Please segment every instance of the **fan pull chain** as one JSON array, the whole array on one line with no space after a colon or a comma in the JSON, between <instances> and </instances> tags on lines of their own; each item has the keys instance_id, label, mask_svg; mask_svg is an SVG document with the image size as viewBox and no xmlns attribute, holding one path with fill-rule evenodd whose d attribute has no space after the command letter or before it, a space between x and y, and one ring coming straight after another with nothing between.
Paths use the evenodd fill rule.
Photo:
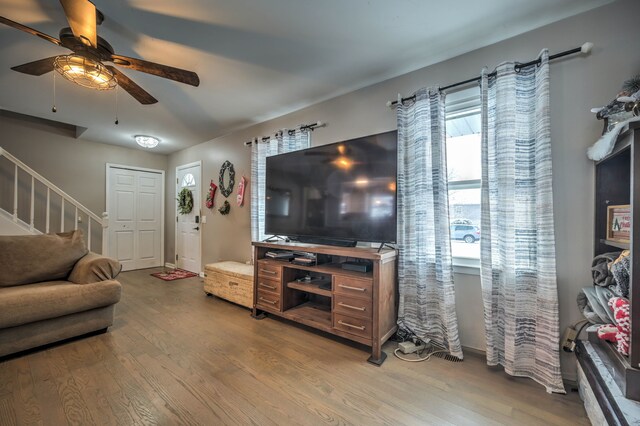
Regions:
<instances>
[{"instance_id":1,"label":"fan pull chain","mask_svg":"<svg viewBox=\"0 0 640 426\"><path fill-rule=\"evenodd\" d=\"M115 90L115 125L117 125L119 124L118 115L118 85L116 85Z\"/></svg>"},{"instance_id":2,"label":"fan pull chain","mask_svg":"<svg viewBox=\"0 0 640 426\"><path fill-rule=\"evenodd\" d=\"M55 113L57 112L56 103L56 93L55 84L56 80L55 77L56 73L54 70L53 75L53 99L52 112Z\"/></svg>"}]
</instances>

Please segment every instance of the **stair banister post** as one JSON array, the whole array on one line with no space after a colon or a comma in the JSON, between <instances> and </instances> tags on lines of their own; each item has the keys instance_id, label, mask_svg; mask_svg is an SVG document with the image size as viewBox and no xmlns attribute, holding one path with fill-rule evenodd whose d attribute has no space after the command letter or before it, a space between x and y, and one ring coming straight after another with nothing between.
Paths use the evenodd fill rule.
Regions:
<instances>
[{"instance_id":1,"label":"stair banister post","mask_svg":"<svg viewBox=\"0 0 640 426\"><path fill-rule=\"evenodd\" d=\"M35 223L34 225L35 217L35 179L33 175L31 175L31 180L30 213L30 229L32 233L35 228Z\"/></svg>"},{"instance_id":2,"label":"stair banister post","mask_svg":"<svg viewBox=\"0 0 640 426\"><path fill-rule=\"evenodd\" d=\"M109 234L108 230L109 224L109 216L108 212L103 212L102 215L102 255L108 255L109 239Z\"/></svg>"},{"instance_id":3,"label":"stair banister post","mask_svg":"<svg viewBox=\"0 0 640 426\"><path fill-rule=\"evenodd\" d=\"M45 233L49 233L50 231L50 195L51 191L49 187L47 187L46 211L46 224Z\"/></svg>"},{"instance_id":4,"label":"stair banister post","mask_svg":"<svg viewBox=\"0 0 640 426\"><path fill-rule=\"evenodd\" d=\"M18 216L18 185L19 169L17 164L15 164L14 169L14 195L13 218L14 222L17 222Z\"/></svg>"}]
</instances>

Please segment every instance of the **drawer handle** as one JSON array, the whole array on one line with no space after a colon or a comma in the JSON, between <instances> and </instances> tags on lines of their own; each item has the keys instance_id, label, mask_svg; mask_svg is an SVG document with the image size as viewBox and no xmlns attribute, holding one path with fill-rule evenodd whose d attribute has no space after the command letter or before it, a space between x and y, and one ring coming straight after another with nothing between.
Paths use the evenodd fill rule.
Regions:
<instances>
[{"instance_id":1,"label":"drawer handle","mask_svg":"<svg viewBox=\"0 0 640 426\"><path fill-rule=\"evenodd\" d=\"M269 304L276 305L277 303L277 301L274 301L268 300L262 297L259 297L259 301L260 300L264 302L271 303Z\"/></svg>"},{"instance_id":2,"label":"drawer handle","mask_svg":"<svg viewBox=\"0 0 640 426\"><path fill-rule=\"evenodd\" d=\"M344 322L341 320L340 320L337 322L341 325L355 329L362 331L366 330L365 329L365 326L358 326L354 325Z\"/></svg>"},{"instance_id":3,"label":"drawer handle","mask_svg":"<svg viewBox=\"0 0 640 426\"><path fill-rule=\"evenodd\" d=\"M346 304L342 302L339 302L338 305L343 307L346 308L350 309L364 312L367 309L364 307L359 307Z\"/></svg>"},{"instance_id":4,"label":"drawer handle","mask_svg":"<svg viewBox=\"0 0 640 426\"><path fill-rule=\"evenodd\" d=\"M366 290L365 288L362 288L350 286L339 284L338 286L345 289L349 290L353 290L363 292L367 291Z\"/></svg>"},{"instance_id":5,"label":"drawer handle","mask_svg":"<svg viewBox=\"0 0 640 426\"><path fill-rule=\"evenodd\" d=\"M273 275L276 275L277 273L278 272L264 269L260 269L259 272L266 273Z\"/></svg>"},{"instance_id":6,"label":"drawer handle","mask_svg":"<svg viewBox=\"0 0 640 426\"><path fill-rule=\"evenodd\" d=\"M260 281L259 286L269 289L274 290L275 290L278 288L275 286L268 285L261 282Z\"/></svg>"},{"instance_id":7,"label":"drawer handle","mask_svg":"<svg viewBox=\"0 0 640 426\"><path fill-rule=\"evenodd\" d=\"M229 286L238 286L239 284L237 282L229 281Z\"/></svg>"}]
</instances>

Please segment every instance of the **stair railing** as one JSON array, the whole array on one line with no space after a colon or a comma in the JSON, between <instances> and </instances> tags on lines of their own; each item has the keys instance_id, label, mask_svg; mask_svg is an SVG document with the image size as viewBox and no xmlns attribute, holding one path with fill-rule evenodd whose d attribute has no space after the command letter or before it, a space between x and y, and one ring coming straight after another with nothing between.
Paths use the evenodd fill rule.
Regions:
<instances>
[{"instance_id":1,"label":"stair railing","mask_svg":"<svg viewBox=\"0 0 640 426\"><path fill-rule=\"evenodd\" d=\"M100 217L91 211L52 183L29 167L21 161L0 147L0 157L4 157L14 165L14 170L13 211L8 213L12 216L13 221L19 225L28 227L30 232L39 233L49 233L51 226L51 197L52 193L57 194L60 198L60 232L65 232L65 209L71 208L75 213L74 226L74 230L78 229L78 222L79 214L83 213L88 217L87 230L87 248L92 251L92 225L101 227L102 231L102 242L101 253L107 253L108 236L107 235L109 223L108 213L104 211ZM28 223L19 219L18 212L19 170L21 170L30 176L30 214ZM37 229L35 222L35 192L36 182L43 184L46 189L46 216L44 229Z\"/></svg>"}]
</instances>

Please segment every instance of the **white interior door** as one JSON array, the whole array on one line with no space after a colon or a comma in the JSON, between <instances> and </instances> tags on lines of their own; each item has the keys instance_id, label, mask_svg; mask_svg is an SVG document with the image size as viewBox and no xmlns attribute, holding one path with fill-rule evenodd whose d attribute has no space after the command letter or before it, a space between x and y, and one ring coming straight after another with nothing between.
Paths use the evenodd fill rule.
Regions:
<instances>
[{"instance_id":1,"label":"white interior door","mask_svg":"<svg viewBox=\"0 0 640 426\"><path fill-rule=\"evenodd\" d=\"M201 163L199 162L176 167L176 195L184 188L188 188L192 192L193 200L193 208L191 212L187 214L182 214L176 213L177 217L176 238L176 267L200 274L201 264L201 219L200 204L201 182Z\"/></svg>"},{"instance_id":2,"label":"white interior door","mask_svg":"<svg viewBox=\"0 0 640 426\"><path fill-rule=\"evenodd\" d=\"M130 270L154 267L163 265L163 210L164 172L137 170L108 165L107 174L108 191L107 208L109 215L109 256L118 259L123 266L123 270Z\"/></svg>"}]
</instances>

